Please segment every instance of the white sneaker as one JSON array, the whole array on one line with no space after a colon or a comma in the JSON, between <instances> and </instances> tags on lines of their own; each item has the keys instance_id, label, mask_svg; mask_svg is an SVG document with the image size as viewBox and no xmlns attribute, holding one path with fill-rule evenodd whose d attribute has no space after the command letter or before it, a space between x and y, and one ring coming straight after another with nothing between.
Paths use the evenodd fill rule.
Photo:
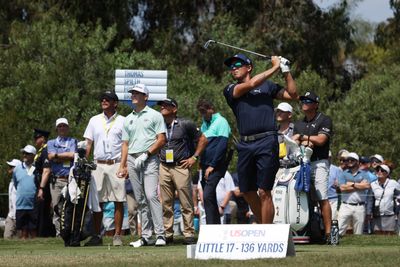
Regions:
<instances>
[{"instance_id":1,"label":"white sneaker","mask_svg":"<svg viewBox=\"0 0 400 267\"><path fill-rule=\"evenodd\" d=\"M141 247L142 246L146 246L147 244L147 240L146 242L145 238L141 237L143 238L138 239L140 240L134 241L129 243L129 245L135 248Z\"/></svg>"},{"instance_id":2,"label":"white sneaker","mask_svg":"<svg viewBox=\"0 0 400 267\"><path fill-rule=\"evenodd\" d=\"M166 245L166 241L165 237L162 236L158 236L155 243L155 246L164 246Z\"/></svg>"}]
</instances>

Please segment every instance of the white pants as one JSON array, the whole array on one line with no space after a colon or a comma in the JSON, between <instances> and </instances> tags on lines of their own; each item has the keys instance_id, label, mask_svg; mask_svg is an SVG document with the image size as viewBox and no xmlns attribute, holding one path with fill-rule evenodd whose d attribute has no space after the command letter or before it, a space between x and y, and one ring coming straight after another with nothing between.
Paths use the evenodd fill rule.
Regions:
<instances>
[{"instance_id":1,"label":"white pants","mask_svg":"<svg viewBox=\"0 0 400 267\"><path fill-rule=\"evenodd\" d=\"M354 206L352 205L346 204L342 202L342 203L339 210L338 217L339 231L339 235L342 236L346 233L347 228L351 222L352 220L353 222L353 233L361 235L363 232L363 228L365 216L365 206L363 205Z\"/></svg>"}]
</instances>

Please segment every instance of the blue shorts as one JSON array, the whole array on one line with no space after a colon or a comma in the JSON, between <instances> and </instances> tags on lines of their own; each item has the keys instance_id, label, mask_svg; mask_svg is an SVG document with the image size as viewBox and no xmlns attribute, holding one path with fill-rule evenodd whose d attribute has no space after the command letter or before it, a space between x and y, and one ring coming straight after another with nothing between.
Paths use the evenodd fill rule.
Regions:
<instances>
[{"instance_id":1,"label":"blue shorts","mask_svg":"<svg viewBox=\"0 0 400 267\"><path fill-rule=\"evenodd\" d=\"M268 191L272 190L276 174L279 168L279 145L277 135L270 135L254 141L248 142L241 141L237 144L238 158L237 168L239 181L239 187L241 192L257 191L260 188Z\"/></svg>"}]
</instances>

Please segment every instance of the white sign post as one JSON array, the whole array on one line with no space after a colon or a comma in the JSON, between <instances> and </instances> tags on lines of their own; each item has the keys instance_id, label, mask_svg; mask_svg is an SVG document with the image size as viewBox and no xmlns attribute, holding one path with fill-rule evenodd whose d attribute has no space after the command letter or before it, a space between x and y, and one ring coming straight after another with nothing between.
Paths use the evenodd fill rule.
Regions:
<instances>
[{"instance_id":1,"label":"white sign post","mask_svg":"<svg viewBox=\"0 0 400 267\"><path fill-rule=\"evenodd\" d=\"M131 101L131 95L128 91L135 85L139 83L145 84L149 90L149 101L157 101L165 99L167 96L167 70L137 70L117 69L115 72L115 91L120 101Z\"/></svg>"},{"instance_id":2,"label":"white sign post","mask_svg":"<svg viewBox=\"0 0 400 267\"><path fill-rule=\"evenodd\" d=\"M199 237L196 247L194 259L219 259L240 260L262 258L282 258L295 255L294 244L290 232L290 224L231 224L229 225L201 225Z\"/></svg>"}]
</instances>

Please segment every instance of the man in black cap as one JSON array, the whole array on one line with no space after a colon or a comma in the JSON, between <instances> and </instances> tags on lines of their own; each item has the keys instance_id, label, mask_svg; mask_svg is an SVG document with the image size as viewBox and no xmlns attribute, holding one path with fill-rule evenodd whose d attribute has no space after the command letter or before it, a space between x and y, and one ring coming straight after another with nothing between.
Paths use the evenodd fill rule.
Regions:
<instances>
[{"instance_id":1,"label":"man in black cap","mask_svg":"<svg viewBox=\"0 0 400 267\"><path fill-rule=\"evenodd\" d=\"M49 168L50 164L48 159L47 144L48 139L50 132L40 129L34 129L34 135L33 135L37 152L34 159L35 171L35 182L37 186L38 190L37 195L39 201L36 202L37 218L38 218L37 227L37 235L40 237L45 237L54 236L55 232L50 211L51 202L51 198L50 187L48 181L44 186L40 186L43 172L43 168Z\"/></svg>"},{"instance_id":2,"label":"man in black cap","mask_svg":"<svg viewBox=\"0 0 400 267\"><path fill-rule=\"evenodd\" d=\"M329 171L330 167L329 158L330 143L332 136L332 122L331 118L318 111L319 105L319 98L314 92L308 91L302 96L300 96L302 110L305 115L304 119L295 123L293 135L293 139L299 144L313 149L313 153L311 157L311 178L312 192L316 193L312 195L312 200L318 202L322 212L323 220L328 244L330 244L331 218L331 207L328 198L328 189Z\"/></svg>"},{"instance_id":3,"label":"man in black cap","mask_svg":"<svg viewBox=\"0 0 400 267\"><path fill-rule=\"evenodd\" d=\"M190 168L196 163L198 158L203 151L207 144L207 138L199 131L194 122L186 119L177 117L178 104L173 98L168 98L158 102L158 104L161 108L160 112L163 116L166 124L167 130L166 134L167 142L163 148L159 151L160 159L160 171L159 175L160 187L163 209L163 221L166 234L166 239L167 243L173 242L174 209L175 191L177 194L181 207L184 226L183 232L185 239L184 244L195 244L195 234L193 221L194 219L194 208L193 204Z\"/></svg>"},{"instance_id":4,"label":"man in black cap","mask_svg":"<svg viewBox=\"0 0 400 267\"><path fill-rule=\"evenodd\" d=\"M114 202L115 206L114 218L115 230L115 234L113 238L113 246L123 246L121 237L123 214L123 204L126 200L125 179L117 176L119 165L121 160L122 130L125 117L117 114L118 96L112 91L105 91L99 98L101 108L103 112L92 117L89 122L84 134L86 141L86 156L88 159L93 146L94 150L94 157L97 167L92 173L96 184L100 206L98 207L93 207L94 234L90 240L84 246L95 246L102 245L102 239L100 234L102 222L103 214L101 209L104 202Z\"/></svg>"},{"instance_id":5,"label":"man in black cap","mask_svg":"<svg viewBox=\"0 0 400 267\"><path fill-rule=\"evenodd\" d=\"M274 208L271 193L276 174L279 168L279 150L277 130L274 113L273 99L288 100L297 100L298 97L297 92L296 85L290 73L287 59L275 56L271 56L272 67L252 77L253 65L251 60L243 54L238 54L225 60L224 64L229 68L232 76L236 83L229 84L224 90L224 95L228 104L236 117L238 129L241 136L240 141L237 145L238 155L238 161L237 166L240 190L249 204L255 216L258 223L272 223L274 216ZM280 69L286 82L286 88L274 83L268 79Z\"/></svg>"}]
</instances>

